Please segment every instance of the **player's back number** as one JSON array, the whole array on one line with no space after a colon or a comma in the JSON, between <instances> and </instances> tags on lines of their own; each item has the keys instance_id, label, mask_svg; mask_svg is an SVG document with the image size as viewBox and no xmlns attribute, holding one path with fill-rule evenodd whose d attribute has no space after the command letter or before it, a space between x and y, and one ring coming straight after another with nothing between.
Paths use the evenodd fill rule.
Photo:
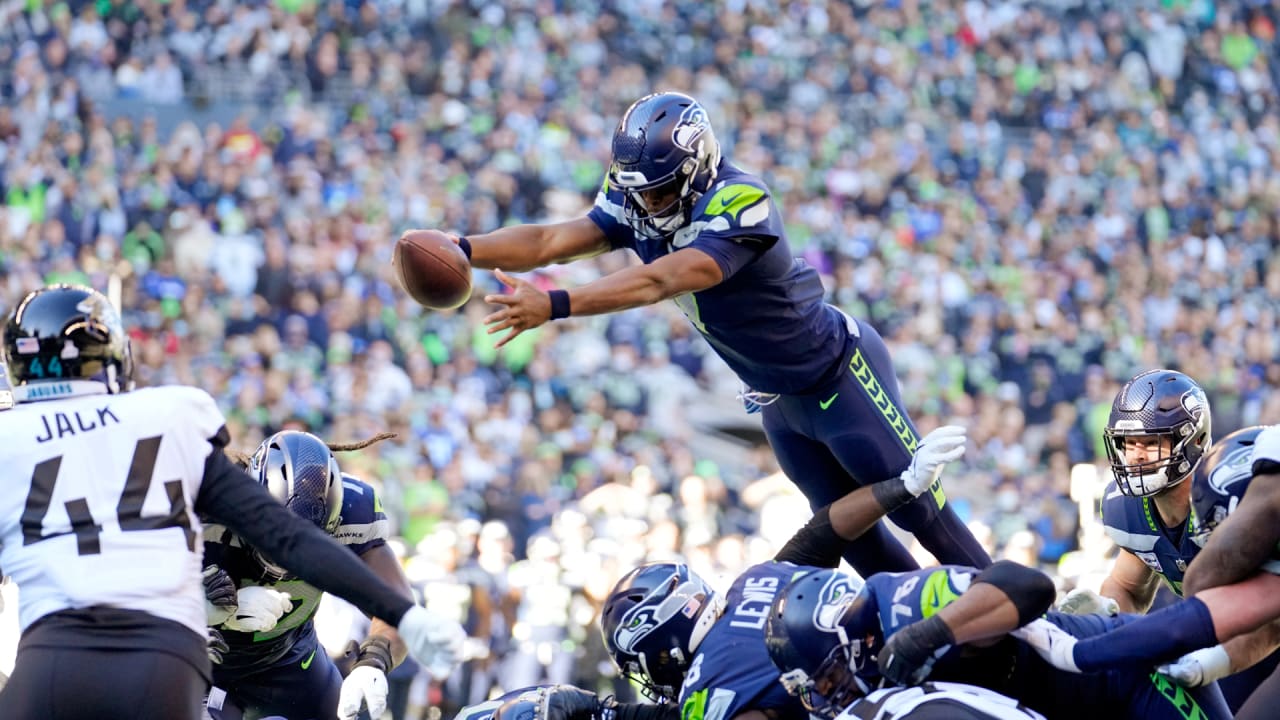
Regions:
<instances>
[{"instance_id":1,"label":"player's back number","mask_svg":"<svg viewBox=\"0 0 1280 720\"><path fill-rule=\"evenodd\" d=\"M143 516L142 509L152 482L162 436L139 439L136 445L125 484L116 508L117 522L122 531L137 531L176 527L183 528L188 550L195 551L195 534L191 527L181 479L166 480L163 485L169 500L169 512L163 515ZM101 553L99 538L103 525L94 519L85 498L78 498L64 502L71 530L58 532L45 532L45 522L58 479L62 456L57 456L36 464L21 521L25 546L72 533L77 537L77 551L81 556Z\"/></svg>"}]
</instances>

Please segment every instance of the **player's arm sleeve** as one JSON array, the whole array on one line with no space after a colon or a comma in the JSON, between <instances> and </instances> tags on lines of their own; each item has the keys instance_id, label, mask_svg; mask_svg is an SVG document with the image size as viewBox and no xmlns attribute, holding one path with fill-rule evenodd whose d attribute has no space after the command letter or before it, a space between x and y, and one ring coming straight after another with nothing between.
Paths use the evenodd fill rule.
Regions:
<instances>
[{"instance_id":1,"label":"player's arm sleeve","mask_svg":"<svg viewBox=\"0 0 1280 720\"><path fill-rule=\"evenodd\" d=\"M697 221L704 224L691 246L709 254L719 265L725 279L729 278L769 249L782 238L783 232L779 214L765 188L745 183L735 183L719 187L706 203Z\"/></svg>"},{"instance_id":2,"label":"player's arm sleeve","mask_svg":"<svg viewBox=\"0 0 1280 720\"><path fill-rule=\"evenodd\" d=\"M835 532L830 519L831 506L827 505L818 510L814 515L783 547L775 556L775 561L792 563L797 565L827 568L836 568L839 564L845 541Z\"/></svg>"},{"instance_id":3,"label":"player's arm sleeve","mask_svg":"<svg viewBox=\"0 0 1280 720\"><path fill-rule=\"evenodd\" d=\"M811 520L796 533L779 552L775 559L802 565L835 568L848 544L860 537L888 513L912 501L915 497L906 489L902 478L893 478L855 490L816 512Z\"/></svg>"},{"instance_id":4,"label":"player's arm sleeve","mask_svg":"<svg viewBox=\"0 0 1280 720\"><path fill-rule=\"evenodd\" d=\"M630 246L631 233L623 213L623 196L621 192L610 189L607 178L597 195L592 208L588 214L588 218L597 225L607 238L611 249L618 249Z\"/></svg>"},{"instance_id":5,"label":"player's arm sleeve","mask_svg":"<svg viewBox=\"0 0 1280 720\"><path fill-rule=\"evenodd\" d=\"M234 465L219 448L215 448L206 461L204 478L196 503L197 511L222 523L273 559L315 587L347 599L368 615L397 626L403 615L414 603L383 583L359 558L311 523L293 514L277 501L245 472Z\"/></svg>"},{"instance_id":6,"label":"player's arm sleeve","mask_svg":"<svg viewBox=\"0 0 1280 720\"><path fill-rule=\"evenodd\" d=\"M680 707L675 703L664 703L660 704L646 703L619 703L614 708L614 720L679 720L681 716Z\"/></svg>"}]
</instances>

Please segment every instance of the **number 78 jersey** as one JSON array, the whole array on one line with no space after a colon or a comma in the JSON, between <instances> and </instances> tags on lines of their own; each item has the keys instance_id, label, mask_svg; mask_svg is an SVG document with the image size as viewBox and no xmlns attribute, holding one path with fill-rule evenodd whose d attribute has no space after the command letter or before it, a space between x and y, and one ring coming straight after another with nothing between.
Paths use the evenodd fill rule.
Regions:
<instances>
[{"instance_id":1,"label":"number 78 jersey","mask_svg":"<svg viewBox=\"0 0 1280 720\"><path fill-rule=\"evenodd\" d=\"M0 566L20 587L19 625L24 630L43 616L65 609L102 605L142 611L183 624L203 635L205 615L200 577L202 549L197 541L201 530L194 508L210 452L227 441L223 417L211 397L200 389L173 386L150 388L114 395L101 394L22 404L0 414Z\"/></svg>"}]
</instances>

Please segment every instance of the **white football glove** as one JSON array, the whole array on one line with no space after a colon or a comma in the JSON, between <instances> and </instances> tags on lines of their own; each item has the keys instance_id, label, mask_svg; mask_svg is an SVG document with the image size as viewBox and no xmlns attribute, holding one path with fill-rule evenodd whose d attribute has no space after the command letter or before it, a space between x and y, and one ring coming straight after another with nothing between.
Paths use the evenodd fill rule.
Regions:
<instances>
[{"instance_id":1,"label":"white football glove","mask_svg":"<svg viewBox=\"0 0 1280 720\"><path fill-rule=\"evenodd\" d=\"M949 425L937 428L926 435L917 446L910 465L901 475L907 490L914 496L919 496L931 487L938 478L946 464L956 460L963 455L967 440L965 427Z\"/></svg>"},{"instance_id":2,"label":"white football glove","mask_svg":"<svg viewBox=\"0 0 1280 720\"><path fill-rule=\"evenodd\" d=\"M223 625L226 629L243 632L262 632L269 631L275 627L279 619L292 609L292 599L289 594L260 586L248 586L237 590L238 607L235 613Z\"/></svg>"},{"instance_id":3,"label":"white football glove","mask_svg":"<svg viewBox=\"0 0 1280 720\"><path fill-rule=\"evenodd\" d=\"M1010 633L1014 637L1027 643L1046 661L1060 670L1077 673L1081 672L1074 659L1074 651L1077 639L1055 625L1043 619L1038 619Z\"/></svg>"},{"instance_id":4,"label":"white football glove","mask_svg":"<svg viewBox=\"0 0 1280 720\"><path fill-rule=\"evenodd\" d=\"M1086 588L1076 588L1068 593L1057 608L1059 612L1072 615L1098 615L1115 617L1119 612L1118 602Z\"/></svg>"},{"instance_id":5,"label":"white football glove","mask_svg":"<svg viewBox=\"0 0 1280 720\"><path fill-rule=\"evenodd\" d=\"M463 647L467 636L460 624L415 605L406 612L397 627L398 632L413 656L437 679L442 679L449 675L461 661Z\"/></svg>"},{"instance_id":6,"label":"white football glove","mask_svg":"<svg viewBox=\"0 0 1280 720\"><path fill-rule=\"evenodd\" d=\"M1185 655L1172 662L1156 667L1158 672L1171 678L1180 685L1191 688L1207 685L1231 674L1231 664L1229 655L1222 645L1215 646L1198 650Z\"/></svg>"},{"instance_id":7,"label":"white football glove","mask_svg":"<svg viewBox=\"0 0 1280 720\"><path fill-rule=\"evenodd\" d=\"M370 717L376 720L383 715L387 704L388 686L385 674L375 667L365 665L355 667L342 683L338 706L338 720L355 720L362 706L367 704Z\"/></svg>"}]
</instances>

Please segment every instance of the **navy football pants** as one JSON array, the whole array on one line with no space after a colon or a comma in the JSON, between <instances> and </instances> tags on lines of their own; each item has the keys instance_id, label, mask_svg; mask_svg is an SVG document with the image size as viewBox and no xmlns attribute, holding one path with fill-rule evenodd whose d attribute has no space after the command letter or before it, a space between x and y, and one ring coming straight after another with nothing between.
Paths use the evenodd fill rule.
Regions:
<instances>
[{"instance_id":1,"label":"navy football pants","mask_svg":"<svg viewBox=\"0 0 1280 720\"><path fill-rule=\"evenodd\" d=\"M859 337L848 339L844 371L833 381L806 395L785 395L762 409L764 429L783 472L799 487L815 510L863 486L899 476L909 465L919 437L903 405L887 347L878 332L868 324L858 320ZM984 568L992 561L946 501L940 488L889 515L895 523L912 534L942 563ZM907 550L881 523L850 544L844 556L863 578L882 571L897 572L919 569Z\"/></svg>"},{"instance_id":2,"label":"navy football pants","mask_svg":"<svg viewBox=\"0 0 1280 720\"><path fill-rule=\"evenodd\" d=\"M318 641L313 631L303 636L287 654L270 666L256 671L232 676L214 667L215 690L210 696L209 715L216 720L239 720L243 717L280 717L289 720L316 720L335 717L342 681L341 674ZM225 700L218 695L218 689L226 692Z\"/></svg>"}]
</instances>

